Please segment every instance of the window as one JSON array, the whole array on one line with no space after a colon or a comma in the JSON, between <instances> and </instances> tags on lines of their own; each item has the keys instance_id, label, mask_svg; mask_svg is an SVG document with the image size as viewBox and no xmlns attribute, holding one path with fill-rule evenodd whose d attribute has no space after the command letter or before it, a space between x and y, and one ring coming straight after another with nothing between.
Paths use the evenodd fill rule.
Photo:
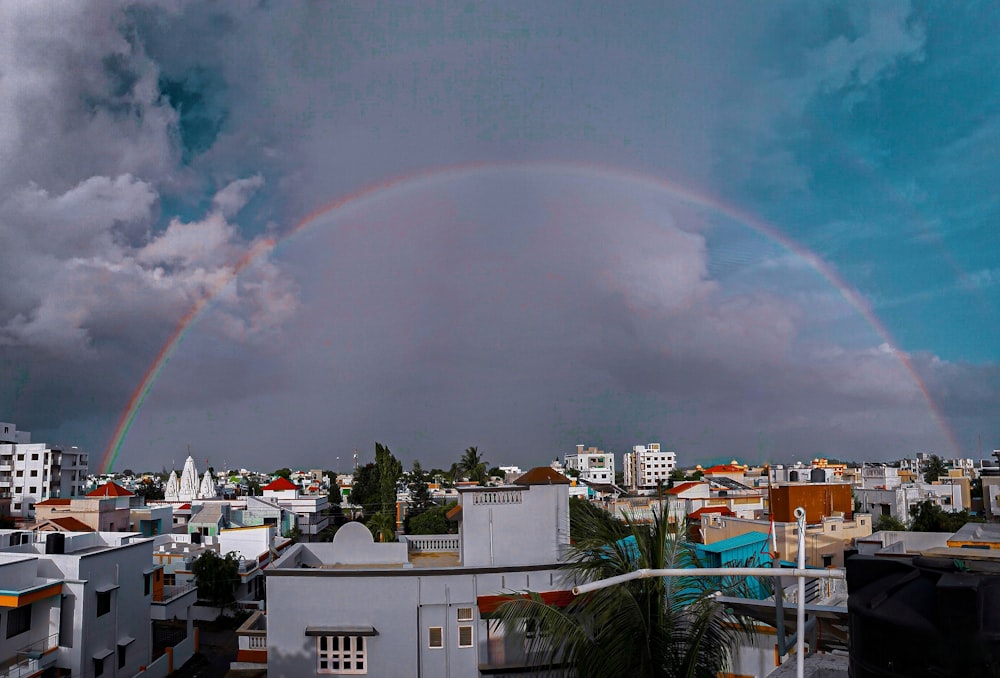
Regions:
<instances>
[{"instance_id":1,"label":"window","mask_svg":"<svg viewBox=\"0 0 1000 678\"><path fill-rule=\"evenodd\" d=\"M39 457L40 456L36 453L33 453L31 456L31 460L34 461L38 461Z\"/></svg>"},{"instance_id":2,"label":"window","mask_svg":"<svg viewBox=\"0 0 1000 678\"><path fill-rule=\"evenodd\" d=\"M151 573L147 573L143 575L144 581L144 595L147 596L151 593Z\"/></svg>"},{"instance_id":3,"label":"window","mask_svg":"<svg viewBox=\"0 0 1000 678\"><path fill-rule=\"evenodd\" d=\"M110 612L111 606L111 591L99 591L97 594L97 607L96 616L100 617Z\"/></svg>"},{"instance_id":4,"label":"window","mask_svg":"<svg viewBox=\"0 0 1000 678\"><path fill-rule=\"evenodd\" d=\"M833 563L833 555L822 555L823 563L823 567L832 567Z\"/></svg>"},{"instance_id":5,"label":"window","mask_svg":"<svg viewBox=\"0 0 1000 678\"><path fill-rule=\"evenodd\" d=\"M473 620L473 612L471 607L460 607L457 611L457 620L460 622Z\"/></svg>"},{"instance_id":6,"label":"window","mask_svg":"<svg viewBox=\"0 0 1000 678\"><path fill-rule=\"evenodd\" d=\"M458 646L461 648L466 648L473 647L473 627L470 625L460 625L458 628Z\"/></svg>"},{"instance_id":7,"label":"window","mask_svg":"<svg viewBox=\"0 0 1000 678\"><path fill-rule=\"evenodd\" d=\"M118 645L117 649L118 657L118 668L121 669L125 667L126 663L126 659L127 645Z\"/></svg>"},{"instance_id":8,"label":"window","mask_svg":"<svg viewBox=\"0 0 1000 678\"><path fill-rule=\"evenodd\" d=\"M31 618L32 606L29 604L22 607L12 609L8 614L6 636L8 639L25 632L29 630L31 625Z\"/></svg>"},{"instance_id":9,"label":"window","mask_svg":"<svg viewBox=\"0 0 1000 678\"><path fill-rule=\"evenodd\" d=\"M432 649L444 648L443 637L443 627L429 627L428 632L428 647Z\"/></svg>"},{"instance_id":10,"label":"window","mask_svg":"<svg viewBox=\"0 0 1000 678\"><path fill-rule=\"evenodd\" d=\"M93 659L94 665L94 674L95 678L98 678L103 675L104 671L104 658L99 659L95 658Z\"/></svg>"},{"instance_id":11,"label":"window","mask_svg":"<svg viewBox=\"0 0 1000 678\"><path fill-rule=\"evenodd\" d=\"M318 636L317 641L317 672L321 674L367 674L366 644L364 636Z\"/></svg>"},{"instance_id":12,"label":"window","mask_svg":"<svg viewBox=\"0 0 1000 678\"><path fill-rule=\"evenodd\" d=\"M32 469L29 474L31 478L32 477L37 477L38 475L38 470L36 469Z\"/></svg>"},{"instance_id":13,"label":"window","mask_svg":"<svg viewBox=\"0 0 1000 678\"><path fill-rule=\"evenodd\" d=\"M165 586L172 586L176 585L176 574L164 574L163 579Z\"/></svg>"},{"instance_id":14,"label":"window","mask_svg":"<svg viewBox=\"0 0 1000 678\"><path fill-rule=\"evenodd\" d=\"M16 473L16 477L23 477L23 470L17 470Z\"/></svg>"}]
</instances>

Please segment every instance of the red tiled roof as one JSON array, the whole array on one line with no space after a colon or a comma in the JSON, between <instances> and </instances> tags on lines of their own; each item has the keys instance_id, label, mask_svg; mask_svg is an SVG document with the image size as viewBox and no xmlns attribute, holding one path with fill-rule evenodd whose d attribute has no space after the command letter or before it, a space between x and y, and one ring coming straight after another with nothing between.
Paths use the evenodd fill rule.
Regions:
<instances>
[{"instance_id":1,"label":"red tiled roof","mask_svg":"<svg viewBox=\"0 0 1000 678\"><path fill-rule=\"evenodd\" d=\"M72 499L66 498L51 498L34 504L37 506L63 506L70 505Z\"/></svg>"},{"instance_id":2,"label":"red tiled roof","mask_svg":"<svg viewBox=\"0 0 1000 678\"><path fill-rule=\"evenodd\" d=\"M550 467L546 466L532 468L515 480L513 484L522 485L572 484L570 480Z\"/></svg>"},{"instance_id":3,"label":"red tiled roof","mask_svg":"<svg viewBox=\"0 0 1000 678\"><path fill-rule=\"evenodd\" d=\"M688 481L675 486L667 491L667 494L673 495L677 495L702 483L695 481Z\"/></svg>"},{"instance_id":4,"label":"red tiled roof","mask_svg":"<svg viewBox=\"0 0 1000 678\"><path fill-rule=\"evenodd\" d=\"M718 513L727 516L735 516L735 513L725 506L712 506L708 507L703 507L687 515L690 518L700 518L702 515L710 513Z\"/></svg>"},{"instance_id":5,"label":"red tiled roof","mask_svg":"<svg viewBox=\"0 0 1000 678\"><path fill-rule=\"evenodd\" d=\"M263 490L274 491L294 490L299 488L289 480L283 477L279 477L261 489Z\"/></svg>"},{"instance_id":6,"label":"red tiled roof","mask_svg":"<svg viewBox=\"0 0 1000 678\"><path fill-rule=\"evenodd\" d=\"M493 613L505 602L510 600L510 596L504 595L487 595L477 597L477 604L481 615L487 615ZM572 590L556 590L538 593L544 603L561 607L567 606L575 597ZM525 593L522 597L528 597Z\"/></svg>"},{"instance_id":7,"label":"red tiled roof","mask_svg":"<svg viewBox=\"0 0 1000 678\"><path fill-rule=\"evenodd\" d=\"M178 510L190 510L191 508L191 504L189 503L185 503L177 507Z\"/></svg>"},{"instance_id":8,"label":"red tiled roof","mask_svg":"<svg viewBox=\"0 0 1000 678\"><path fill-rule=\"evenodd\" d=\"M118 497L133 496L133 493L118 485L112 481L108 481L103 485L88 493L86 496L91 497Z\"/></svg>"},{"instance_id":9,"label":"red tiled roof","mask_svg":"<svg viewBox=\"0 0 1000 678\"><path fill-rule=\"evenodd\" d=\"M746 471L741 467L728 464L724 464L722 465L717 465L704 470L703 474L718 473L743 473Z\"/></svg>"},{"instance_id":10,"label":"red tiled roof","mask_svg":"<svg viewBox=\"0 0 1000 678\"><path fill-rule=\"evenodd\" d=\"M446 519L453 521L457 521L460 519L462 512L462 508L460 504L458 504L446 512Z\"/></svg>"},{"instance_id":11,"label":"red tiled roof","mask_svg":"<svg viewBox=\"0 0 1000 678\"><path fill-rule=\"evenodd\" d=\"M65 517L51 518L47 521L54 524L65 531L74 532L91 532L95 531L93 528L74 517L67 516Z\"/></svg>"}]
</instances>

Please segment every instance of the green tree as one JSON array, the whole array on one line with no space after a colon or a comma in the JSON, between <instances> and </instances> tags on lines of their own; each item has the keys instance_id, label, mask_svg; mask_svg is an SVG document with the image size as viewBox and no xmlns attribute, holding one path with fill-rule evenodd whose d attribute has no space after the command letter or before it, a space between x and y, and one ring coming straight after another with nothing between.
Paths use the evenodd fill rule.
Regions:
<instances>
[{"instance_id":1,"label":"green tree","mask_svg":"<svg viewBox=\"0 0 1000 678\"><path fill-rule=\"evenodd\" d=\"M286 468L280 468L274 471L273 476L281 477L286 479L290 479L290 476L292 472L290 468L284 467Z\"/></svg>"},{"instance_id":2,"label":"green tree","mask_svg":"<svg viewBox=\"0 0 1000 678\"><path fill-rule=\"evenodd\" d=\"M163 500L165 497L164 489L158 484L151 481L144 481L137 486L134 490L134 494L142 498L145 502Z\"/></svg>"},{"instance_id":3,"label":"green tree","mask_svg":"<svg viewBox=\"0 0 1000 678\"><path fill-rule=\"evenodd\" d=\"M410 494L410 504L411 512L418 513L423 511L432 505L432 501L428 484L428 474L423 470L419 460L414 460L408 479L408 487Z\"/></svg>"},{"instance_id":4,"label":"green tree","mask_svg":"<svg viewBox=\"0 0 1000 678\"><path fill-rule=\"evenodd\" d=\"M905 531L906 527L905 523L890 515L886 514L878 517L875 521L872 528L873 532L884 531Z\"/></svg>"},{"instance_id":5,"label":"green tree","mask_svg":"<svg viewBox=\"0 0 1000 678\"><path fill-rule=\"evenodd\" d=\"M502 479L505 477L505 473L501 470L499 466L493 466L488 470L487 475L489 477L496 477Z\"/></svg>"},{"instance_id":6,"label":"green tree","mask_svg":"<svg viewBox=\"0 0 1000 678\"><path fill-rule=\"evenodd\" d=\"M395 531L396 527L396 523L394 515L383 511L379 511L372 515L366 523L367 526L372 533L375 540L381 542L390 542L396 539Z\"/></svg>"},{"instance_id":7,"label":"green tree","mask_svg":"<svg viewBox=\"0 0 1000 678\"><path fill-rule=\"evenodd\" d=\"M399 480L402 475L402 466L400 461L394 457L388 447L376 442L375 461L378 477L379 499L381 506L381 510L388 513L395 514L397 492L396 488Z\"/></svg>"},{"instance_id":8,"label":"green tree","mask_svg":"<svg viewBox=\"0 0 1000 678\"><path fill-rule=\"evenodd\" d=\"M419 535L448 534L456 531L453 523L447 519L447 513L456 505L455 501L443 506L434 506L409 519L406 534Z\"/></svg>"},{"instance_id":9,"label":"green tree","mask_svg":"<svg viewBox=\"0 0 1000 678\"><path fill-rule=\"evenodd\" d=\"M926 500L912 507L910 511L912 518L910 530L917 532L943 532L954 533L967 523L980 521L971 517L967 509L959 512L947 512L930 500Z\"/></svg>"},{"instance_id":10,"label":"green tree","mask_svg":"<svg viewBox=\"0 0 1000 678\"><path fill-rule=\"evenodd\" d=\"M457 465L458 469L465 478L482 484L485 480L488 463L483 459L476 446L470 446L464 452Z\"/></svg>"},{"instance_id":11,"label":"green tree","mask_svg":"<svg viewBox=\"0 0 1000 678\"><path fill-rule=\"evenodd\" d=\"M576 597L564 609L545 603L538 593L530 592L510 597L497 611L507 633L524 633L525 649L533 661L555 672L582 678L651 677L713 678L729 667L740 641L749 638L748 627L738 618L727 616L712 594L719 589L717 583L694 577L636 579ZM570 548L567 569L577 580L592 581L625 574L640 568L679 568L698 567L698 561L692 549L677 538L678 529L664 513L656 513L650 525L641 525L626 517L627 538L622 539L617 528L603 518L584 519L579 538Z\"/></svg>"},{"instance_id":12,"label":"green tree","mask_svg":"<svg viewBox=\"0 0 1000 678\"><path fill-rule=\"evenodd\" d=\"M924 482L931 483L948 474L948 470L943 459L936 454L932 454L929 459L924 474Z\"/></svg>"},{"instance_id":13,"label":"green tree","mask_svg":"<svg viewBox=\"0 0 1000 678\"><path fill-rule=\"evenodd\" d=\"M381 508L381 501L379 495L378 470L374 462L369 463L355 470L349 500L351 504L361 507L366 516L370 516Z\"/></svg>"},{"instance_id":14,"label":"green tree","mask_svg":"<svg viewBox=\"0 0 1000 678\"><path fill-rule=\"evenodd\" d=\"M582 539L593 529L592 525L596 522L603 523L606 534L619 534L618 538L624 538L628 533L626 525L623 521L616 518L607 511L583 499L574 497L569 499L570 533L570 539L575 542Z\"/></svg>"},{"instance_id":15,"label":"green tree","mask_svg":"<svg viewBox=\"0 0 1000 678\"><path fill-rule=\"evenodd\" d=\"M211 550L206 550L195 559L192 566L192 571L197 588L199 599L206 601L216 606L225 606L235 602L234 593L240 581L239 574L239 561L234 551L222 556Z\"/></svg>"}]
</instances>

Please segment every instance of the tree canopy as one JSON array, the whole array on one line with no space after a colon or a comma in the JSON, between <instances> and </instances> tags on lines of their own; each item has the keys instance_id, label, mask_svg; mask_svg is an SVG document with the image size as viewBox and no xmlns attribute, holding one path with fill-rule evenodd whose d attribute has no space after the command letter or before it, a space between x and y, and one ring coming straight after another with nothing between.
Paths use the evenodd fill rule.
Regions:
<instances>
[{"instance_id":1,"label":"tree canopy","mask_svg":"<svg viewBox=\"0 0 1000 678\"><path fill-rule=\"evenodd\" d=\"M936 454L932 454L929 459L924 474L924 481L928 483L932 483L940 478L948 476L948 469L943 459Z\"/></svg>"},{"instance_id":2,"label":"tree canopy","mask_svg":"<svg viewBox=\"0 0 1000 678\"><path fill-rule=\"evenodd\" d=\"M234 551L222 556L211 550L206 550L195 559L192 566L192 571L198 591L198 598L217 606L223 606L231 604L235 600L234 593L239 582L239 561Z\"/></svg>"},{"instance_id":3,"label":"tree canopy","mask_svg":"<svg viewBox=\"0 0 1000 678\"><path fill-rule=\"evenodd\" d=\"M512 596L499 608L498 615L507 633L523 634L528 661L559 673L580 678L673 677L714 678L729 667L741 640L749 639L749 627L739 619L727 615L712 595L719 590L717 583L694 577L658 577L633 580L576 597L564 607L548 604L534 591ZM575 580L592 581L620 575L642 568L696 568L699 562L691 548L678 539L678 527L669 522L666 513L657 513L650 526L625 519L627 538L621 539L618 526L596 514L586 514L577 528L580 536L570 548L567 571Z\"/></svg>"},{"instance_id":4,"label":"tree canopy","mask_svg":"<svg viewBox=\"0 0 1000 678\"><path fill-rule=\"evenodd\" d=\"M477 446L470 446L464 452L457 465L457 470L470 480L477 482L481 484L485 481L488 463L479 452Z\"/></svg>"},{"instance_id":5,"label":"tree canopy","mask_svg":"<svg viewBox=\"0 0 1000 678\"><path fill-rule=\"evenodd\" d=\"M275 470L272 475L283 478L289 479L292 472L290 468L285 467L281 468Z\"/></svg>"},{"instance_id":6,"label":"tree canopy","mask_svg":"<svg viewBox=\"0 0 1000 678\"><path fill-rule=\"evenodd\" d=\"M370 462L355 470L349 500L351 504L361 507L365 515L371 515L382 507L379 493L378 470L374 462Z\"/></svg>"},{"instance_id":7,"label":"tree canopy","mask_svg":"<svg viewBox=\"0 0 1000 678\"><path fill-rule=\"evenodd\" d=\"M921 532L955 532L969 522L979 522L970 515L967 509L959 512L947 512L928 499L911 508L912 521L910 527L910 531Z\"/></svg>"}]
</instances>

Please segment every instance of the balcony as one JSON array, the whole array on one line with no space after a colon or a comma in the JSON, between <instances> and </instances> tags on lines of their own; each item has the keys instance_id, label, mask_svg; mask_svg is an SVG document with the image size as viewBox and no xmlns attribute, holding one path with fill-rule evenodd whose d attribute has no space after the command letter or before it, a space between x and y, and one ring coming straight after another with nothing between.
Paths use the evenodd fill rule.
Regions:
<instances>
[{"instance_id":1,"label":"balcony","mask_svg":"<svg viewBox=\"0 0 1000 678\"><path fill-rule=\"evenodd\" d=\"M257 611L241 626L237 629L238 645L237 660L230 666L234 669L253 668L259 665L266 666L267 654L266 614L262 611Z\"/></svg>"},{"instance_id":2,"label":"balcony","mask_svg":"<svg viewBox=\"0 0 1000 678\"><path fill-rule=\"evenodd\" d=\"M58 641L58 634L53 634L19 649L14 657L0 664L0 678L26 678L40 673L55 663L57 657Z\"/></svg>"}]
</instances>

